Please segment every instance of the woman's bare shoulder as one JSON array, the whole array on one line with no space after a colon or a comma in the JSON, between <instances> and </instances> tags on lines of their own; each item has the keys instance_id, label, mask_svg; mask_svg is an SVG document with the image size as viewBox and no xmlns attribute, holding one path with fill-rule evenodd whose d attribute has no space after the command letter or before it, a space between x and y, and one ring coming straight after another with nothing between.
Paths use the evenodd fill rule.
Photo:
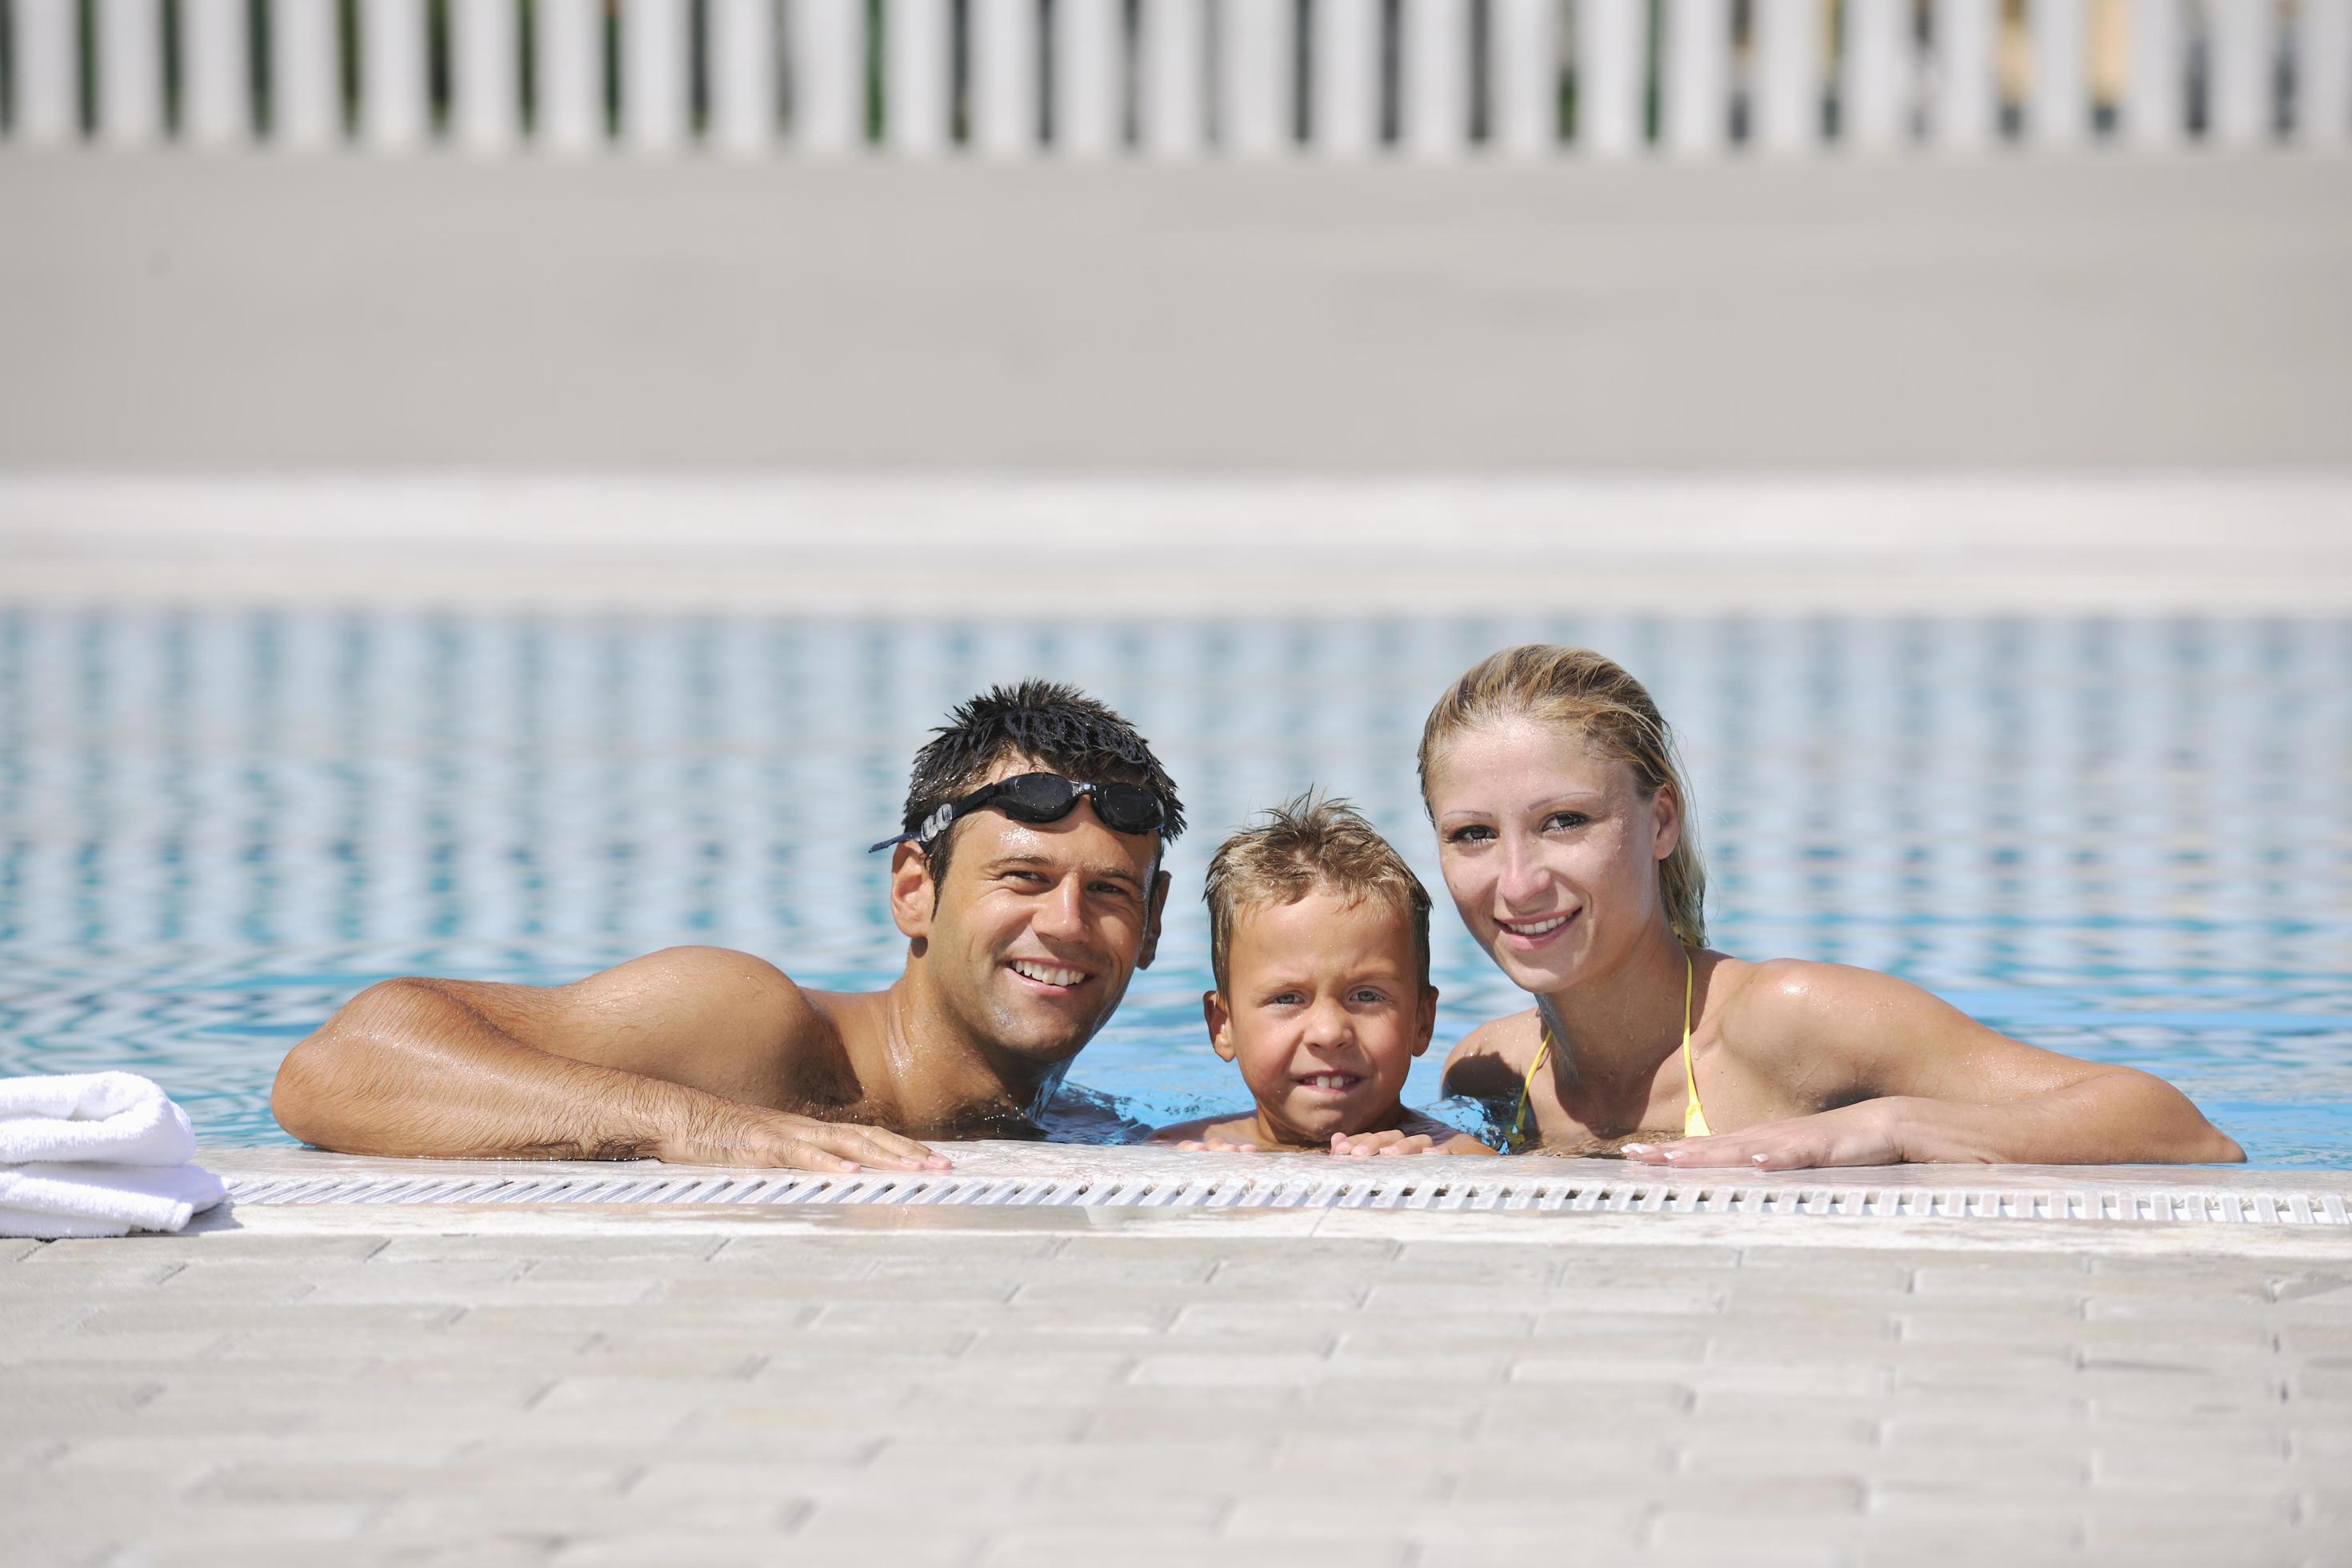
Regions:
<instances>
[{"instance_id":1,"label":"woman's bare shoulder","mask_svg":"<svg viewBox=\"0 0 2352 1568\"><path fill-rule=\"evenodd\" d=\"M1462 1037L1448 1055L1442 1079L1445 1095L1491 1100L1516 1095L1540 1046L1541 1024L1538 1009L1531 1008L1479 1026Z\"/></svg>"}]
</instances>

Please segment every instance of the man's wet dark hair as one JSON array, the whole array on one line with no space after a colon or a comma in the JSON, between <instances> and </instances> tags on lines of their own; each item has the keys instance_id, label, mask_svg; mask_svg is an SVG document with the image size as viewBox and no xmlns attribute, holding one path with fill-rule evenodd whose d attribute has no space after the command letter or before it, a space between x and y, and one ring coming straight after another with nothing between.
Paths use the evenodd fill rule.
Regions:
<instances>
[{"instance_id":1,"label":"man's wet dark hair","mask_svg":"<svg viewBox=\"0 0 2352 1568\"><path fill-rule=\"evenodd\" d=\"M1139 732L1109 708L1067 684L1032 679L1009 688L998 686L961 704L914 758L903 816L903 830L913 834L940 806L978 788L989 772L1006 755L1018 755L1076 783L1139 784L1159 798L1165 818L1159 837L1163 847L1180 835L1185 821L1172 782ZM961 821L935 838L925 850L935 889L943 887Z\"/></svg>"}]
</instances>

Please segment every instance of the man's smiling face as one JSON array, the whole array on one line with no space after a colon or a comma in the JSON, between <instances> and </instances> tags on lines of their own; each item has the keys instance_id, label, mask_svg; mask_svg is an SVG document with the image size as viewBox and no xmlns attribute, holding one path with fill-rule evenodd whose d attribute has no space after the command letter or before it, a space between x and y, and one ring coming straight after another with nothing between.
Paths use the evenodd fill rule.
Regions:
<instances>
[{"instance_id":1,"label":"man's smiling face","mask_svg":"<svg viewBox=\"0 0 2352 1568\"><path fill-rule=\"evenodd\" d=\"M1133 973L1151 961L1168 881L1158 870L1158 835L1123 835L1107 828L1084 800L1067 816L1054 823L1024 824L986 808L959 822L944 885L934 890L919 865L903 858L894 883L894 910L901 931L923 944L924 963L936 994L977 1043L1044 1068L1067 1061L1086 1045L1117 1009ZM1041 769L1030 760L1010 756L972 786ZM919 853L902 849L899 855L919 863Z\"/></svg>"}]
</instances>

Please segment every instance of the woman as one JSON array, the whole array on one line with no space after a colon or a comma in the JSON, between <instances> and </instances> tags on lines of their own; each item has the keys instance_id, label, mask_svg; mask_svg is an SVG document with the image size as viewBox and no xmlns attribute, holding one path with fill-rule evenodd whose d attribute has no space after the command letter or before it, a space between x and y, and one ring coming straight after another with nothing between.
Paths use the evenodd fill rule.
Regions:
<instances>
[{"instance_id":1,"label":"woman","mask_svg":"<svg viewBox=\"0 0 2352 1568\"><path fill-rule=\"evenodd\" d=\"M1609 659L1585 650L1533 644L1499 652L1468 671L1430 712L1418 756L1424 803L1438 833L1443 876L1465 925L1512 982L1536 998L1534 1008L1476 1028L1446 1063L1446 1091L1487 1100L1505 1127L1557 1152L1618 1152L1630 1160L1674 1167L1785 1168L1946 1161L2057 1163L2241 1161L2243 1152L2169 1084L2132 1069L2076 1060L2006 1038L1912 984L1864 969L1799 961L1745 962L1705 946L1704 874L1668 728L1641 684Z\"/></svg>"}]
</instances>

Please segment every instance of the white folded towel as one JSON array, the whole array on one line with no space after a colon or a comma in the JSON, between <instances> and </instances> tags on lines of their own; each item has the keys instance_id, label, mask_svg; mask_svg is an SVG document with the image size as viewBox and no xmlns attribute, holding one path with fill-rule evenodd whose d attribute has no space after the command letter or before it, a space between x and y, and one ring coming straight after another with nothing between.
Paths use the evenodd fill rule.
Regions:
<instances>
[{"instance_id":1,"label":"white folded towel","mask_svg":"<svg viewBox=\"0 0 2352 1568\"><path fill-rule=\"evenodd\" d=\"M177 1232L196 1214L215 1205L226 1195L220 1177L194 1164L165 1166L92 1163L41 1163L0 1166L0 1236L44 1239L127 1235L131 1229Z\"/></svg>"},{"instance_id":2,"label":"white folded towel","mask_svg":"<svg viewBox=\"0 0 2352 1568\"><path fill-rule=\"evenodd\" d=\"M100 1161L123 1164L172 1166L190 1160L195 1152L193 1131L186 1113L149 1079L124 1071L92 1074L0 1079L0 1166L31 1162Z\"/></svg>"}]
</instances>

